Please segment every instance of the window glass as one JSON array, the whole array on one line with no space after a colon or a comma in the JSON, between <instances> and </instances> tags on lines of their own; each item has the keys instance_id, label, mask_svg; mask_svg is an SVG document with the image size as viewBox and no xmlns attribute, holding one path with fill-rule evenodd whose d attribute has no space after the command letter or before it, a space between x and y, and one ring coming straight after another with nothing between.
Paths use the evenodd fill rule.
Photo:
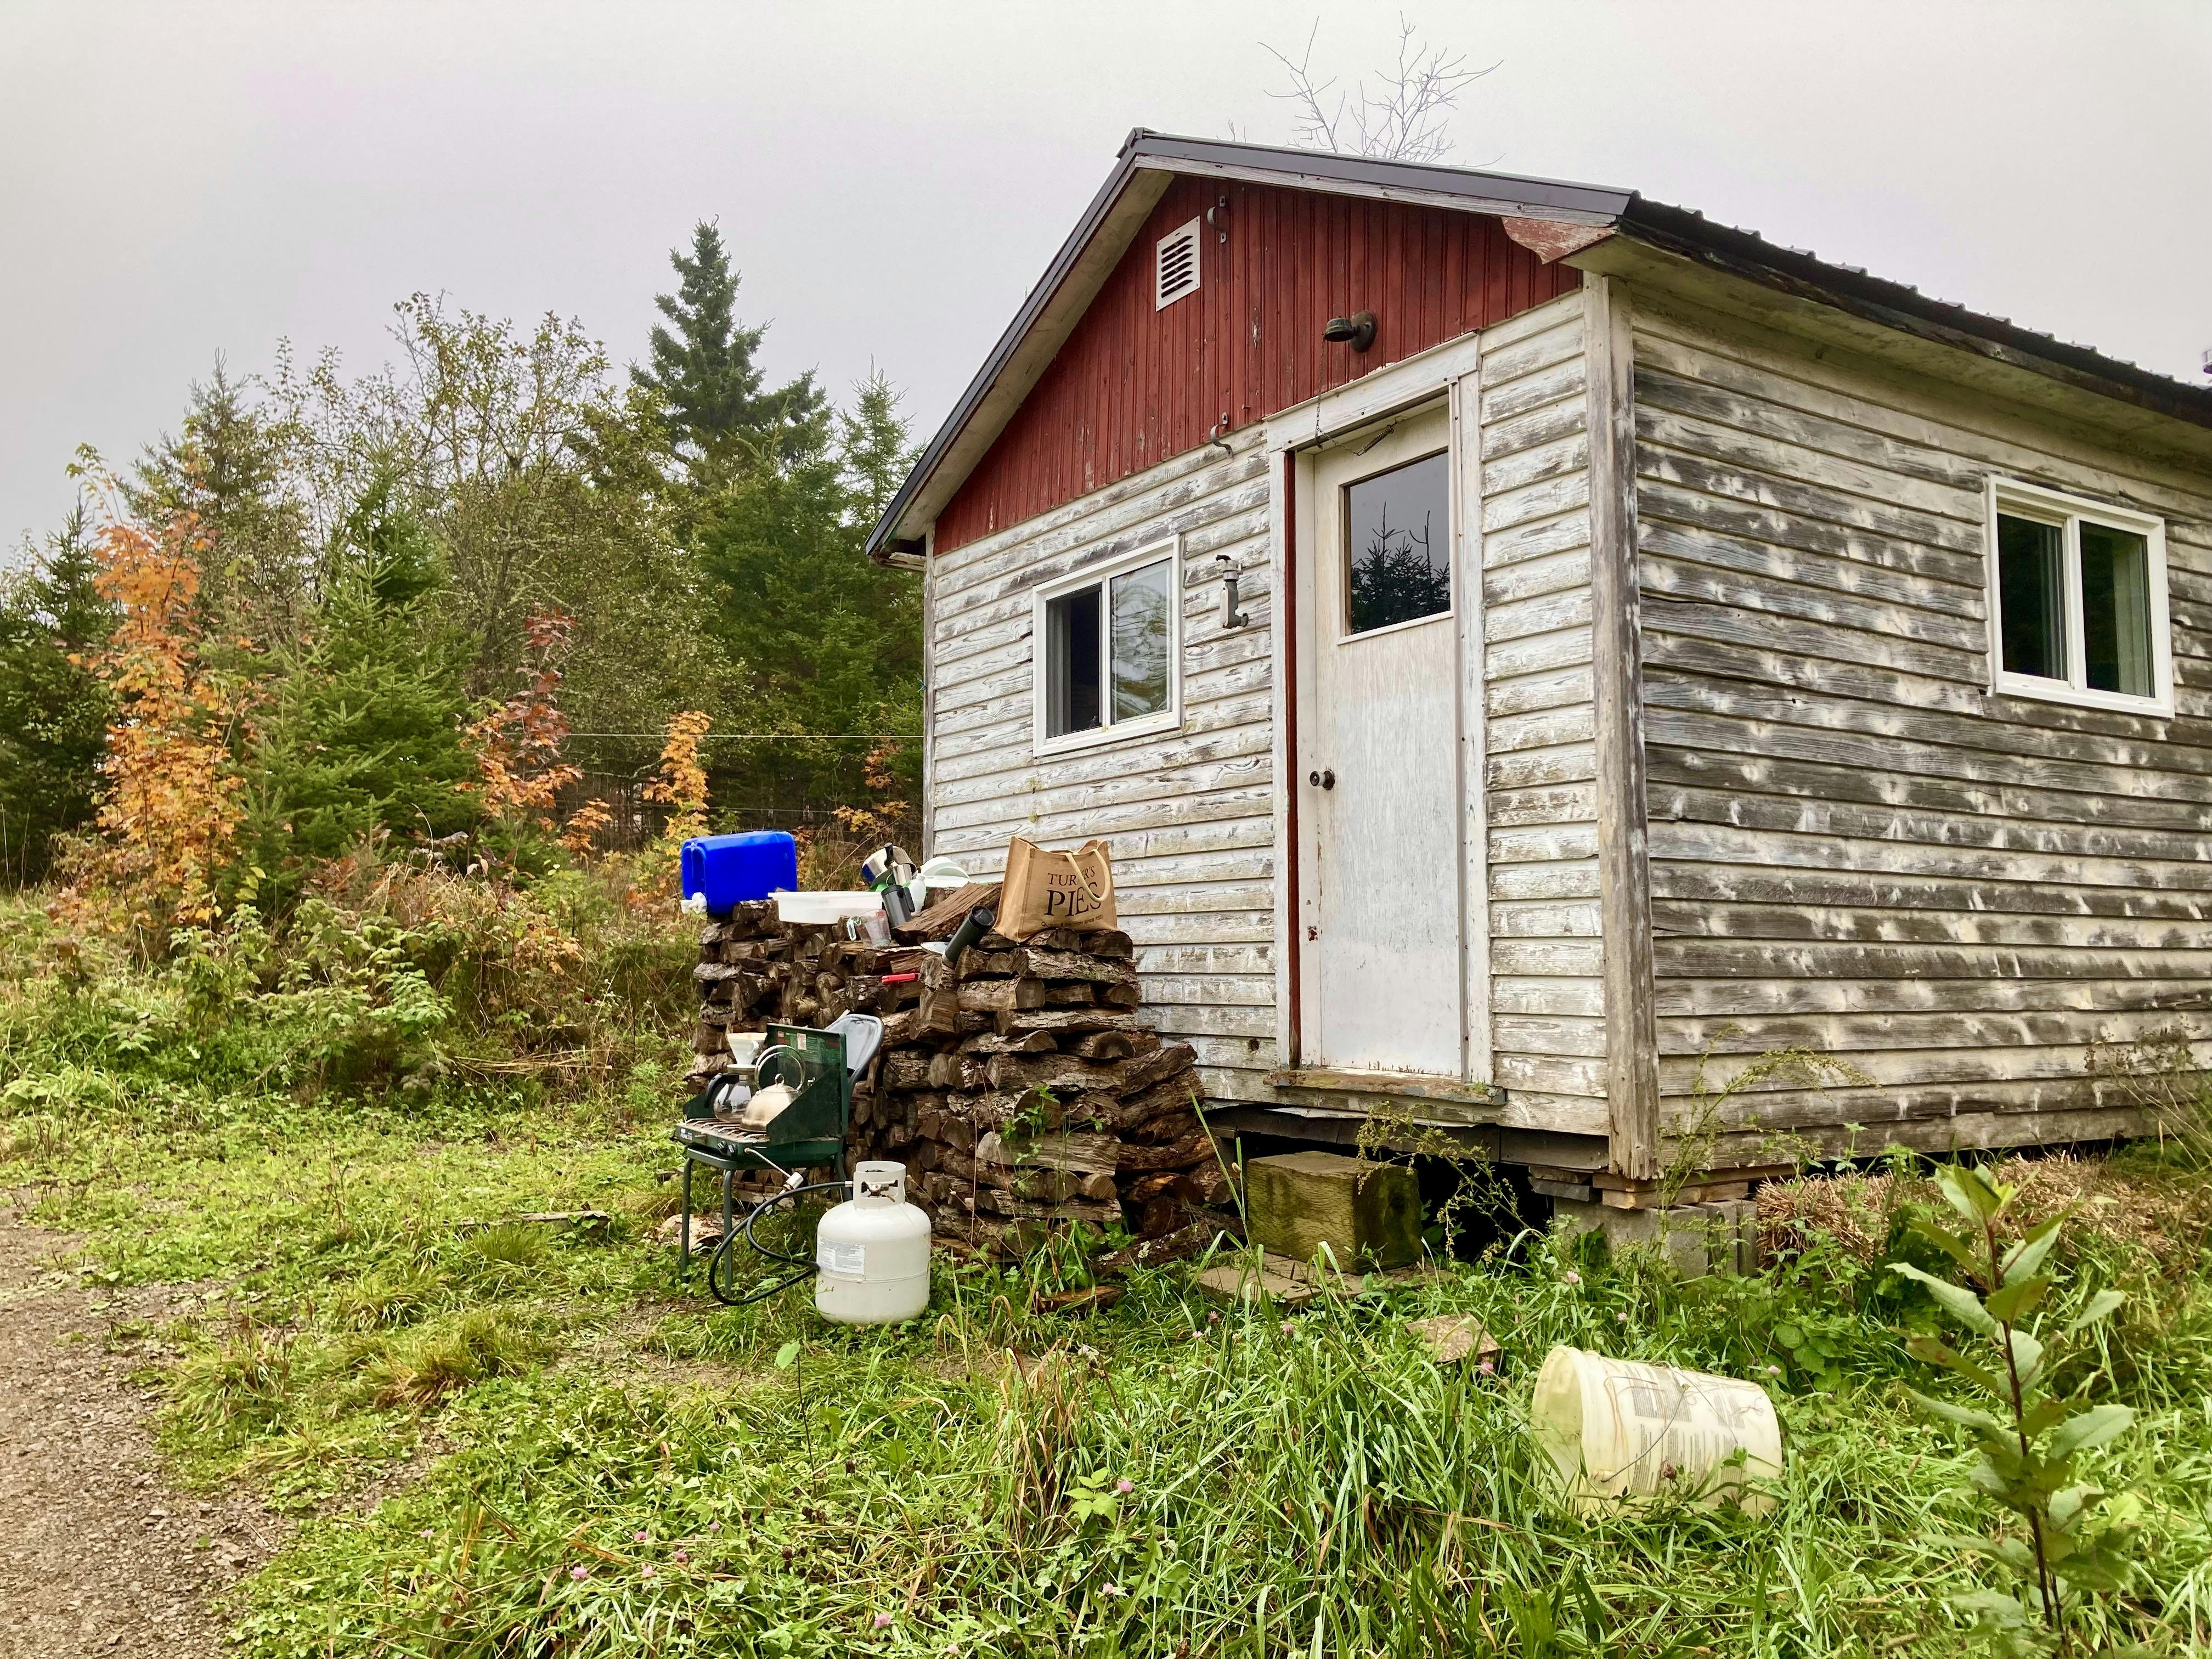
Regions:
<instances>
[{"instance_id":1,"label":"window glass","mask_svg":"<svg viewBox=\"0 0 2212 1659\"><path fill-rule=\"evenodd\" d=\"M1348 633L1357 634L1447 612L1450 607L1449 467L1446 453L1439 453L1346 486L1344 493L1348 574Z\"/></svg>"},{"instance_id":2,"label":"window glass","mask_svg":"<svg viewBox=\"0 0 2212 1659\"><path fill-rule=\"evenodd\" d=\"M2064 534L2063 527L2002 514L1998 518L1998 554L2002 663L2006 672L2064 681L2068 677L2064 622Z\"/></svg>"},{"instance_id":3,"label":"window glass","mask_svg":"<svg viewBox=\"0 0 2212 1659\"><path fill-rule=\"evenodd\" d=\"M1096 728L1102 724L1100 656L1100 588L1094 586L1055 598L1047 604L1047 735L1054 737Z\"/></svg>"},{"instance_id":4,"label":"window glass","mask_svg":"<svg viewBox=\"0 0 2212 1659\"><path fill-rule=\"evenodd\" d=\"M1110 647L1112 684L1112 718L1115 722L1162 711L1168 707L1170 693L1170 566L1165 562L1115 576L1110 582Z\"/></svg>"},{"instance_id":5,"label":"window glass","mask_svg":"<svg viewBox=\"0 0 2212 1659\"><path fill-rule=\"evenodd\" d=\"M2144 696L2154 696L2148 543L2143 535L2083 520L2079 526L2083 596L2082 627L2087 685L2094 689ZM2005 600L2009 617L2009 592Z\"/></svg>"}]
</instances>

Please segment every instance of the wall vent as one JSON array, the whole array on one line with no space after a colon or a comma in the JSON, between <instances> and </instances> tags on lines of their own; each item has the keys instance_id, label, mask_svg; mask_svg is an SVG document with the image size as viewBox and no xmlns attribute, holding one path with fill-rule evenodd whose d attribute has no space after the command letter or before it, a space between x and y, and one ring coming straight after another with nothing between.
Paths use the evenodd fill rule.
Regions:
<instances>
[{"instance_id":1,"label":"wall vent","mask_svg":"<svg viewBox=\"0 0 2212 1659\"><path fill-rule=\"evenodd\" d=\"M1156 248L1156 309L1163 308L1200 288L1200 219L1194 218L1159 240Z\"/></svg>"}]
</instances>

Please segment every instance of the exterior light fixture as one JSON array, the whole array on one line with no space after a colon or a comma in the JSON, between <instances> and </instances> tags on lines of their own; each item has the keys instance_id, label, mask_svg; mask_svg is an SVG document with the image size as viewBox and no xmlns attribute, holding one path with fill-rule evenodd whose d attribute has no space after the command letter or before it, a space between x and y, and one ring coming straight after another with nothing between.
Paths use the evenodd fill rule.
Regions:
<instances>
[{"instance_id":1,"label":"exterior light fixture","mask_svg":"<svg viewBox=\"0 0 2212 1659\"><path fill-rule=\"evenodd\" d=\"M1363 310L1348 317L1340 316L1330 319L1324 327L1324 339L1331 343L1349 343L1355 352L1364 352L1372 345L1376 332L1376 319L1374 312Z\"/></svg>"}]
</instances>

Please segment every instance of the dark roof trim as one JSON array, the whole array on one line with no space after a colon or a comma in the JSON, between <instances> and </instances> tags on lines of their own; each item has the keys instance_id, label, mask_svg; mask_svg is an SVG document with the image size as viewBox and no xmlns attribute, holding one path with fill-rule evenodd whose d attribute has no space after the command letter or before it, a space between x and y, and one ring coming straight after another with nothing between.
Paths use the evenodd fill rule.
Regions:
<instances>
[{"instance_id":1,"label":"dark roof trim","mask_svg":"<svg viewBox=\"0 0 2212 1659\"><path fill-rule=\"evenodd\" d=\"M1174 137L1138 129L1126 141L1113 170L869 535L866 550L880 562L912 508L1139 172L1191 173L1603 227L1729 274L2199 427L2212 428L2212 387L2198 387L1877 278L1628 191L1557 181L1293 149Z\"/></svg>"},{"instance_id":2,"label":"dark roof trim","mask_svg":"<svg viewBox=\"0 0 2212 1659\"><path fill-rule=\"evenodd\" d=\"M1298 185L1396 200L1428 201L1472 211L1604 224L1613 223L1634 199L1633 191L1428 164L1391 161L1328 152L1173 137L1138 130L1125 144L1122 155L1167 170L1239 177L1294 187Z\"/></svg>"}]
</instances>

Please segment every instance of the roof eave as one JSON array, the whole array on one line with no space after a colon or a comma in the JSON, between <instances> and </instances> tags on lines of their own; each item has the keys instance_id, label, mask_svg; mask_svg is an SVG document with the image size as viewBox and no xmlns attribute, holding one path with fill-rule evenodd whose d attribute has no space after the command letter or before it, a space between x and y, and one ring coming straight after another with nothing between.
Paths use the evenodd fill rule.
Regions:
<instances>
[{"instance_id":1,"label":"roof eave","mask_svg":"<svg viewBox=\"0 0 2212 1659\"><path fill-rule=\"evenodd\" d=\"M1936 300L1911 288L1771 243L1755 235L1638 196L1633 199L1618 225L1619 234L1717 270L1832 307L1917 337L1993 360L2160 415L2212 429L2212 388L2200 388L1967 308Z\"/></svg>"}]
</instances>

